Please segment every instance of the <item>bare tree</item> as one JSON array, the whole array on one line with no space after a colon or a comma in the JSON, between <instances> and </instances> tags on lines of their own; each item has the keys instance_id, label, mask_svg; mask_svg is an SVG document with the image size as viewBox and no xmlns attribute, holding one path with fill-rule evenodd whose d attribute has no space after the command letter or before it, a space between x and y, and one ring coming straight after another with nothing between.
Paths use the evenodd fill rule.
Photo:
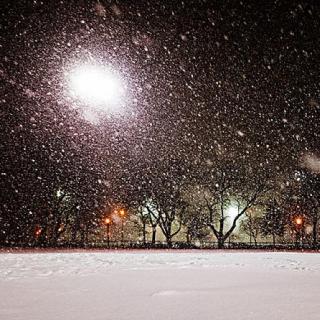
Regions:
<instances>
[{"instance_id":1,"label":"bare tree","mask_svg":"<svg viewBox=\"0 0 320 320\"><path fill-rule=\"evenodd\" d=\"M208 215L207 224L212 231L218 242L218 248L223 248L226 241L234 231L240 218L245 215L248 210L258 203L258 199L266 192L266 178L261 178L261 176L250 174L252 172L244 172L237 166L233 163L229 164L224 164L212 169L210 173L206 173L206 184L209 190L204 198ZM232 217L229 216L228 209L235 202L237 213Z\"/></svg>"},{"instance_id":2,"label":"bare tree","mask_svg":"<svg viewBox=\"0 0 320 320\"><path fill-rule=\"evenodd\" d=\"M182 225L181 217L183 216L187 206L181 199L180 194L180 190L176 190L174 193L169 196L168 200L164 195L153 198L153 202L154 207L152 209L149 204L146 206L153 224L153 231L158 224L170 248L172 245L172 238L180 232Z\"/></svg>"},{"instance_id":3,"label":"bare tree","mask_svg":"<svg viewBox=\"0 0 320 320\"><path fill-rule=\"evenodd\" d=\"M202 213L204 212L204 208L202 206L198 206L193 204L193 205L188 206L185 212L182 216L182 220L183 226L185 229L186 239L187 243L191 243L192 240L200 240L204 238L208 235L209 231L206 222L206 216Z\"/></svg>"},{"instance_id":4,"label":"bare tree","mask_svg":"<svg viewBox=\"0 0 320 320\"><path fill-rule=\"evenodd\" d=\"M142 226L142 234L143 244L147 243L146 242L147 231L147 227L149 219L148 214L145 213L144 207L140 206L137 211L138 213L138 217L140 222Z\"/></svg>"},{"instance_id":5,"label":"bare tree","mask_svg":"<svg viewBox=\"0 0 320 320\"><path fill-rule=\"evenodd\" d=\"M143 187L140 188L144 195L144 207L146 208L152 230L152 240L154 243L157 227L160 228L164 236L169 247L172 245L172 238L178 234L182 227L182 223L181 218L185 211L188 204L183 200L182 193L183 189L188 178L188 169L184 163L171 159L167 159L162 162L160 167L155 171L149 169L143 179ZM159 170L161 170L161 174L159 174Z\"/></svg>"},{"instance_id":6,"label":"bare tree","mask_svg":"<svg viewBox=\"0 0 320 320\"><path fill-rule=\"evenodd\" d=\"M252 238L253 240L255 245L257 245L257 239L259 235L261 232L261 217L253 215L251 211L249 210L248 210L245 215L245 219L241 221L241 223L240 228L243 233L249 236L250 240L250 245L252 242Z\"/></svg>"},{"instance_id":7,"label":"bare tree","mask_svg":"<svg viewBox=\"0 0 320 320\"><path fill-rule=\"evenodd\" d=\"M152 234L151 241L153 245L155 244L156 240L156 234L160 219L159 214L152 200L152 198L148 198L143 200L143 203L139 206L138 211L138 215L141 222L143 226L143 240L145 244L146 234L146 228L148 224L149 224L152 230Z\"/></svg>"},{"instance_id":8,"label":"bare tree","mask_svg":"<svg viewBox=\"0 0 320 320\"><path fill-rule=\"evenodd\" d=\"M262 217L261 224L261 231L264 236L270 235L272 236L273 246L275 246L276 242L276 237L283 236L285 231L285 227L287 222L287 218L285 214L285 210L281 209L280 205L276 199L272 199L267 205L264 216Z\"/></svg>"}]
</instances>

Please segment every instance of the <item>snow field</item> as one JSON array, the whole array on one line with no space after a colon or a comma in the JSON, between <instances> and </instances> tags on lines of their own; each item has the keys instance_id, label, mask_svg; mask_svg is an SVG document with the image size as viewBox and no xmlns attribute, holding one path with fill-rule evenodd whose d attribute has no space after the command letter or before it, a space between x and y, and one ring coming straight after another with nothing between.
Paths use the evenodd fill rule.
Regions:
<instances>
[{"instance_id":1,"label":"snow field","mask_svg":"<svg viewBox=\"0 0 320 320\"><path fill-rule=\"evenodd\" d=\"M307 253L203 251L109 251L72 252L22 253L0 253L0 320L54 320L61 319L72 320L173 319L238 319L263 319L318 320L320 312L320 255L316 253Z\"/></svg>"}]
</instances>

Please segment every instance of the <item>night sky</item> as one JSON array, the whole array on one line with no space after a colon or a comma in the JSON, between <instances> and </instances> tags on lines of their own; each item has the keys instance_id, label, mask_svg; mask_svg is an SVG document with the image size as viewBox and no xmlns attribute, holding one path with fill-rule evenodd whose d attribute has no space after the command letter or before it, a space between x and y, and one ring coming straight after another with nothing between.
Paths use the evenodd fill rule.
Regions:
<instances>
[{"instance_id":1,"label":"night sky","mask_svg":"<svg viewBox=\"0 0 320 320\"><path fill-rule=\"evenodd\" d=\"M112 193L119 187L123 189L135 177L150 174L162 175L167 169L219 163L228 159L250 168L262 168L280 176L303 165L306 157L316 157L319 152L319 126L320 4L316 1L273 1L37 1L11 1L1 4L0 36L1 128L0 143L2 206L6 211L16 199L25 203L39 196L39 190L53 190L58 186L74 185L78 193L90 189ZM119 114L105 113L93 122L83 117L83 108L77 108L68 93L65 75L71 65L92 61L110 65L117 70L126 83L127 97Z\"/></svg>"}]
</instances>

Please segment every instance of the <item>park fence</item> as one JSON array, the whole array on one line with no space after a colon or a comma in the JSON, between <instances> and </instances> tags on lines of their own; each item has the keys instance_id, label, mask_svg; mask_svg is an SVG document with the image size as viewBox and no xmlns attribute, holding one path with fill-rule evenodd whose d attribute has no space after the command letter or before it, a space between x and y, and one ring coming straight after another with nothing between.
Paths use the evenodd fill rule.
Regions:
<instances>
[{"instance_id":1,"label":"park fence","mask_svg":"<svg viewBox=\"0 0 320 320\"><path fill-rule=\"evenodd\" d=\"M161 241L152 242L144 241L131 241L126 240L122 241L89 242L83 243L61 242L54 246L46 245L40 245L35 243L31 244L15 243L10 243L0 244L0 247L5 248L74 248L97 249L209 249L218 249L218 242L212 241L202 241L180 242L179 241L173 242L169 245L165 242ZM231 249L235 250L239 249L256 250L320 250L320 246L319 242L316 246L308 243L275 243L275 244L268 242L235 242L229 241L224 244L223 249Z\"/></svg>"}]
</instances>

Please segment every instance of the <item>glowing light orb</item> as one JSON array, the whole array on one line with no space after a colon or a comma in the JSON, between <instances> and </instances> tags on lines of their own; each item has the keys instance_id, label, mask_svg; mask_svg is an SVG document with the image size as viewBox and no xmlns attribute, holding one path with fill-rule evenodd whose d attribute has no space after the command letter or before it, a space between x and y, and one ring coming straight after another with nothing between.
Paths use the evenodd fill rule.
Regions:
<instances>
[{"instance_id":1,"label":"glowing light orb","mask_svg":"<svg viewBox=\"0 0 320 320\"><path fill-rule=\"evenodd\" d=\"M231 206L227 208L227 212L228 218L232 220L237 216L238 212L238 207L234 206Z\"/></svg>"},{"instance_id":2,"label":"glowing light orb","mask_svg":"<svg viewBox=\"0 0 320 320\"><path fill-rule=\"evenodd\" d=\"M125 86L123 82L116 72L107 67L96 65L80 65L72 70L68 75L69 81L69 85L72 96L78 100L88 108L87 112L90 114L103 111L115 111L120 106L124 96L125 90Z\"/></svg>"}]
</instances>

